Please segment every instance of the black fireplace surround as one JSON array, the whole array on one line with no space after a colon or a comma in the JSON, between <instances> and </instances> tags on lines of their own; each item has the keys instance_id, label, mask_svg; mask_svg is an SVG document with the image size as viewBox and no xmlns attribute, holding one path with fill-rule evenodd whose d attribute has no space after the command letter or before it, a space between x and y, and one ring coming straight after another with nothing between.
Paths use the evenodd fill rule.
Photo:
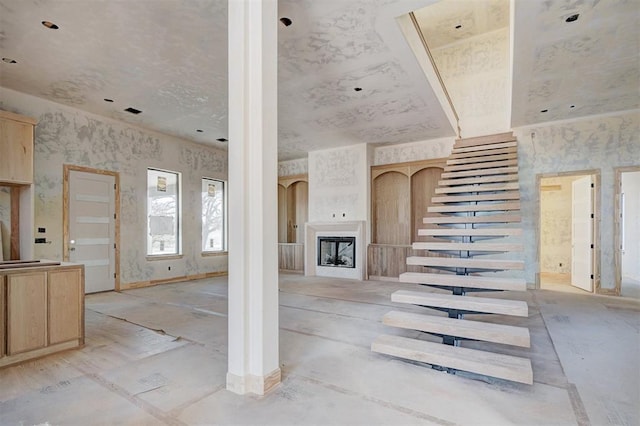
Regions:
<instances>
[{"instance_id":1,"label":"black fireplace surround","mask_svg":"<svg viewBox=\"0 0 640 426\"><path fill-rule=\"evenodd\" d=\"M356 237L329 237L319 236L317 239L318 248L317 249L318 256L317 263L318 266L331 267L356 268L356 250L355 243Z\"/></svg>"}]
</instances>

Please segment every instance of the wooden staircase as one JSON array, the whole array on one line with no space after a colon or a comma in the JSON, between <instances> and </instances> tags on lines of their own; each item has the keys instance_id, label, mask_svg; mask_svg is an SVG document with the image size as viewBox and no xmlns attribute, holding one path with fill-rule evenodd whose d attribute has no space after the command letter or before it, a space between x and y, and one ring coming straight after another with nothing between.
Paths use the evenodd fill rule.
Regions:
<instances>
[{"instance_id":1,"label":"wooden staircase","mask_svg":"<svg viewBox=\"0 0 640 426\"><path fill-rule=\"evenodd\" d=\"M522 234L521 228L515 227L520 221L520 211L516 140L512 133L457 140L440 180L424 223L430 227L418 231L419 236L433 237L434 242L415 242L413 249L426 251L426 256L407 258L407 264L427 267L440 273L407 272L400 275L400 282L414 283L450 292L450 294L422 291L398 290L391 296L393 302L410 304L445 312L447 317L394 311L383 316L383 323L390 326L419 331L442 338L442 344L429 341L389 335L379 336L372 344L372 351L430 364L435 368L453 373L461 370L528 384L534 383L530 359L462 347L466 339L527 348L531 345L528 328L464 319L466 314L492 314L528 317L527 302L507 299L469 296L471 292L526 291L526 282L519 278L494 277L495 272L525 269L522 260L488 258L484 256L522 251L522 244L511 241ZM509 238L508 242L495 242L495 238ZM448 257L428 256L431 251Z\"/></svg>"}]
</instances>

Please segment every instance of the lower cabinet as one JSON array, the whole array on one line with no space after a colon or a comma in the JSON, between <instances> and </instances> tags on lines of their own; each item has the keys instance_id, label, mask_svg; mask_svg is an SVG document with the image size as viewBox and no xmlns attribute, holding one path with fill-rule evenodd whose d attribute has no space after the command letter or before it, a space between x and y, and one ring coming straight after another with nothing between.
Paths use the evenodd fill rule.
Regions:
<instances>
[{"instance_id":1,"label":"lower cabinet","mask_svg":"<svg viewBox=\"0 0 640 426\"><path fill-rule=\"evenodd\" d=\"M24 268L24 270L0 271L0 367L29 359L80 346L84 343L84 273L83 266L66 264L58 267Z\"/></svg>"}]
</instances>

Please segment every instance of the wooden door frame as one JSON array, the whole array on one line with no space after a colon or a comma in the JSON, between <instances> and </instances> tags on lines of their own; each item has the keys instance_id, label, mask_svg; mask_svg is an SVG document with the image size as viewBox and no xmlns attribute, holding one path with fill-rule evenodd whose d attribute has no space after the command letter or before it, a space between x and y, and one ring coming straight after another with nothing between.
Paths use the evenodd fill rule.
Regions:
<instances>
[{"instance_id":1,"label":"wooden door frame","mask_svg":"<svg viewBox=\"0 0 640 426\"><path fill-rule=\"evenodd\" d=\"M614 266L615 286L614 291L617 296L621 295L622 272L622 263L620 245L621 247L621 224L620 217L621 213L619 201L622 187L622 174L626 172L640 172L640 165L635 166L630 166L614 168L615 175L614 194L614 248Z\"/></svg>"},{"instance_id":2,"label":"wooden door frame","mask_svg":"<svg viewBox=\"0 0 640 426\"><path fill-rule=\"evenodd\" d=\"M536 260L537 270L535 276L535 289L541 289L540 277L541 227L542 210L541 201L541 182L543 178L547 178L592 175L595 190L593 196L593 212L594 210L593 234L594 248L592 256L592 270L594 277L592 294L608 294L610 289L601 289L601 278L600 274L601 266L601 259L600 246L601 242L600 235L601 208L600 204L601 188L601 174L600 169L591 169L554 173L542 173L536 175L536 201L538 208L538 213L534 220L537 250L536 251Z\"/></svg>"},{"instance_id":3,"label":"wooden door frame","mask_svg":"<svg viewBox=\"0 0 640 426\"><path fill-rule=\"evenodd\" d=\"M69 218L69 180L71 171L75 171L101 175L113 176L115 181L115 225L115 256L114 260L115 264L115 291L120 291L120 196L119 173L117 172L67 164L63 164L63 260L69 262Z\"/></svg>"}]
</instances>

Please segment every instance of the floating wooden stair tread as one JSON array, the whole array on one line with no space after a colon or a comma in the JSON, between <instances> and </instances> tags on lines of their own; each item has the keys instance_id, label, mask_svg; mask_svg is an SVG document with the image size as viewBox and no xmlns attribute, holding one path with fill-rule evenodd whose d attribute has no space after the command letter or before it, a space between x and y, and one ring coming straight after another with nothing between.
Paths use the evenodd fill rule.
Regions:
<instances>
[{"instance_id":1,"label":"floating wooden stair tread","mask_svg":"<svg viewBox=\"0 0 640 426\"><path fill-rule=\"evenodd\" d=\"M472 177L468 178L452 179L440 180L438 183L439 186L447 186L462 185L471 184L492 183L501 182L516 181L519 179L517 174L506 174L504 175L496 175L480 177Z\"/></svg>"},{"instance_id":2,"label":"floating wooden stair tread","mask_svg":"<svg viewBox=\"0 0 640 426\"><path fill-rule=\"evenodd\" d=\"M491 135L460 139L457 139L454 144L454 148L461 148L475 146L480 146L506 142L511 142L516 141L516 139L511 131L503 133Z\"/></svg>"},{"instance_id":3,"label":"floating wooden stair tread","mask_svg":"<svg viewBox=\"0 0 640 426\"><path fill-rule=\"evenodd\" d=\"M521 215L509 215L501 214L499 215L491 215L469 216L447 216L441 215L435 216L431 216L423 218L423 223L428 224L467 224L490 223L512 223L521 221Z\"/></svg>"},{"instance_id":4,"label":"floating wooden stair tread","mask_svg":"<svg viewBox=\"0 0 640 426\"><path fill-rule=\"evenodd\" d=\"M433 197L431 201L433 203L448 203L465 202L488 201L518 200L520 199L520 194L518 190L512 190L510 191L503 191L493 194L458 195L442 196Z\"/></svg>"},{"instance_id":5,"label":"floating wooden stair tread","mask_svg":"<svg viewBox=\"0 0 640 426\"><path fill-rule=\"evenodd\" d=\"M484 150L456 153L452 154L449 158L454 159L459 158L482 157L480 156L494 155L514 153L517 153L517 146L512 146L514 147L500 148L498 149Z\"/></svg>"},{"instance_id":6,"label":"floating wooden stair tread","mask_svg":"<svg viewBox=\"0 0 640 426\"><path fill-rule=\"evenodd\" d=\"M524 250L522 244L508 243L489 243L477 242L471 243L449 242L414 242L411 247L415 250L427 250L436 251L440 250L449 251L478 251L497 252L520 251Z\"/></svg>"},{"instance_id":7,"label":"floating wooden stair tread","mask_svg":"<svg viewBox=\"0 0 640 426\"><path fill-rule=\"evenodd\" d=\"M472 164L485 162L506 160L517 159L517 153L510 153L506 154L490 155L478 157L462 158L456 158L447 160L446 164L449 165Z\"/></svg>"},{"instance_id":8,"label":"floating wooden stair tread","mask_svg":"<svg viewBox=\"0 0 640 426\"><path fill-rule=\"evenodd\" d=\"M502 167L483 169L460 171L450 172L446 172L442 173L440 177L443 179L467 177L480 176L497 175L513 173L518 173L518 167L513 166L511 167Z\"/></svg>"},{"instance_id":9,"label":"floating wooden stair tread","mask_svg":"<svg viewBox=\"0 0 640 426\"><path fill-rule=\"evenodd\" d=\"M496 203L490 204L486 203L480 204L454 205L433 206L429 206L427 212L449 212L453 213L460 212L468 212L491 211L501 211L520 210L520 202L510 202L508 203Z\"/></svg>"},{"instance_id":10,"label":"floating wooden stair tread","mask_svg":"<svg viewBox=\"0 0 640 426\"><path fill-rule=\"evenodd\" d=\"M476 192L501 191L506 190L515 190L519 189L519 182L511 182L509 183L491 184L462 186L446 187L436 188L434 193L438 194L463 193Z\"/></svg>"},{"instance_id":11,"label":"floating wooden stair tread","mask_svg":"<svg viewBox=\"0 0 640 426\"><path fill-rule=\"evenodd\" d=\"M530 336L528 328L483 322L429 315L391 311L383 316L383 324L400 328L416 330L435 334L459 337L467 339L477 340L522 347L530 347Z\"/></svg>"},{"instance_id":12,"label":"floating wooden stair tread","mask_svg":"<svg viewBox=\"0 0 640 426\"><path fill-rule=\"evenodd\" d=\"M528 306L526 302L522 301L490 298L469 296L461 296L448 294L403 290L398 290L392 294L391 298L392 302L410 304L438 308L445 308L456 309L466 311L488 313L513 316L524 317L528 317Z\"/></svg>"},{"instance_id":13,"label":"floating wooden stair tread","mask_svg":"<svg viewBox=\"0 0 640 426\"><path fill-rule=\"evenodd\" d=\"M446 172L461 171L474 170L490 168L494 168L512 166L517 166L519 160L515 159L507 160L489 162L468 164L456 165L451 165L445 166L443 170Z\"/></svg>"},{"instance_id":14,"label":"floating wooden stair tread","mask_svg":"<svg viewBox=\"0 0 640 426\"><path fill-rule=\"evenodd\" d=\"M412 256L407 258L407 265L434 266L460 268L495 269L496 270L524 270L524 262L520 260L485 259L446 257L428 257Z\"/></svg>"},{"instance_id":15,"label":"floating wooden stair tread","mask_svg":"<svg viewBox=\"0 0 640 426\"><path fill-rule=\"evenodd\" d=\"M471 237L478 236L497 236L501 237L522 235L522 228L494 228L485 227L481 228L436 228L418 229L418 236L467 236Z\"/></svg>"},{"instance_id":16,"label":"floating wooden stair tread","mask_svg":"<svg viewBox=\"0 0 640 426\"><path fill-rule=\"evenodd\" d=\"M485 276L475 276L448 274L410 272L406 272L399 275L399 281L405 283L411 283L469 288L491 290L526 291L526 283L524 279L512 278L504 278Z\"/></svg>"},{"instance_id":17,"label":"floating wooden stair tread","mask_svg":"<svg viewBox=\"0 0 640 426\"><path fill-rule=\"evenodd\" d=\"M513 141L509 142L500 142L492 144L478 146L462 147L458 148L454 146L452 150L452 154L457 154L473 152L481 151L484 152L488 152L492 150L506 148L517 147L517 141Z\"/></svg>"},{"instance_id":18,"label":"floating wooden stair tread","mask_svg":"<svg viewBox=\"0 0 640 426\"><path fill-rule=\"evenodd\" d=\"M426 363L504 379L527 384L533 384L533 375L530 361L528 359L460 347L445 345L397 336L381 335L372 343L371 350L375 352Z\"/></svg>"}]
</instances>

